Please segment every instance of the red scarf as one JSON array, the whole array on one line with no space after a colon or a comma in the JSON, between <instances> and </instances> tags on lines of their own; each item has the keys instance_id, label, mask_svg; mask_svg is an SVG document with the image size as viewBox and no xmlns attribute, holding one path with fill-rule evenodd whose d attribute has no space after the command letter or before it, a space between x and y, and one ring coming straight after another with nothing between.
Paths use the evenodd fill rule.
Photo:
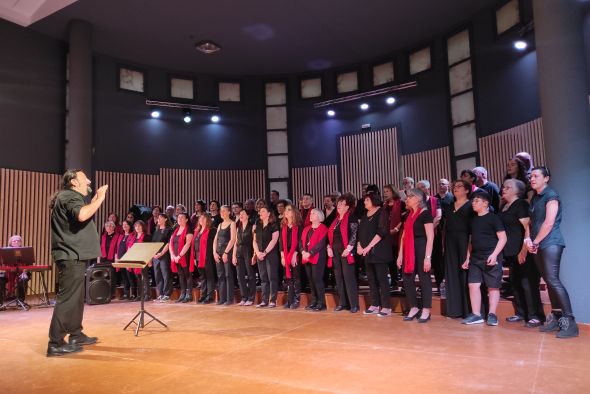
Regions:
<instances>
[{"instance_id":1,"label":"red scarf","mask_svg":"<svg viewBox=\"0 0 590 394\"><path fill-rule=\"evenodd\" d=\"M207 243L210 229L206 228L199 238L199 253L197 267L201 269L205 268L206 263L207 249ZM190 272L194 272L195 260L196 256L195 255L194 247L194 243L198 237L194 236L191 248L190 268Z\"/></svg>"},{"instance_id":2,"label":"red scarf","mask_svg":"<svg viewBox=\"0 0 590 394\"><path fill-rule=\"evenodd\" d=\"M291 272L291 262L294 254L297 248L298 244L297 236L298 236L298 226L293 226L291 230L291 246L289 250L287 250L287 233L288 225L283 225L281 231L282 240L283 246L283 254L285 261L285 266L286 278L290 279L292 275Z\"/></svg>"},{"instance_id":3,"label":"red scarf","mask_svg":"<svg viewBox=\"0 0 590 394\"><path fill-rule=\"evenodd\" d=\"M343 217L335 220L331 223L328 233L329 246L333 249L333 245L334 231L337 224L340 223L340 231L343 243L346 248L348 245L348 227L350 210L348 210ZM348 264L354 264L354 258L351 253L348 253L347 260ZM333 258L328 256L328 267L332 267L333 263Z\"/></svg>"},{"instance_id":4,"label":"red scarf","mask_svg":"<svg viewBox=\"0 0 590 394\"><path fill-rule=\"evenodd\" d=\"M313 208L313 204L307 211L304 215L304 213L305 209L301 209L300 211L303 218L303 226L306 227L311 225L310 215Z\"/></svg>"},{"instance_id":5,"label":"red scarf","mask_svg":"<svg viewBox=\"0 0 590 394\"><path fill-rule=\"evenodd\" d=\"M136 238L136 234L134 232L134 236L132 237L133 241L132 245L135 243L142 243L145 237L145 233L142 233L139 238ZM142 271L142 269L140 268L134 268L133 270L136 275L140 275Z\"/></svg>"},{"instance_id":6,"label":"red scarf","mask_svg":"<svg viewBox=\"0 0 590 394\"><path fill-rule=\"evenodd\" d=\"M180 227L174 232L172 238L178 237L178 254L180 254L185 245L188 226L185 226L183 231L179 235L178 232ZM186 254L179 259L178 263L183 267L187 267L187 261ZM171 266L172 272L177 272L176 267L176 263L171 261ZM173 243L171 238L170 244L170 248L172 251L172 245Z\"/></svg>"},{"instance_id":7,"label":"red scarf","mask_svg":"<svg viewBox=\"0 0 590 394\"><path fill-rule=\"evenodd\" d=\"M404 224L403 247L403 261L404 265L403 269L405 274L410 274L414 273L415 261L414 236L414 224L416 220L423 210L420 210L415 212L410 211Z\"/></svg>"},{"instance_id":8,"label":"red scarf","mask_svg":"<svg viewBox=\"0 0 590 394\"><path fill-rule=\"evenodd\" d=\"M120 235L115 232L109 246L108 254L106 248L106 243L107 233L103 233L101 239L101 257L109 261L114 261L115 255L116 250L119 243L119 239Z\"/></svg>"},{"instance_id":9,"label":"red scarf","mask_svg":"<svg viewBox=\"0 0 590 394\"><path fill-rule=\"evenodd\" d=\"M328 230L325 225L320 223L320 225L314 230L308 245L305 245L307 241L307 236L308 232L312 229L311 225L307 226L303 231L302 236L302 242L304 243L304 250L308 251L314 248L317 243L327 234ZM320 252L314 255L309 257L309 259L303 259L302 263L305 264L309 262L314 265L318 263Z\"/></svg>"}]
</instances>

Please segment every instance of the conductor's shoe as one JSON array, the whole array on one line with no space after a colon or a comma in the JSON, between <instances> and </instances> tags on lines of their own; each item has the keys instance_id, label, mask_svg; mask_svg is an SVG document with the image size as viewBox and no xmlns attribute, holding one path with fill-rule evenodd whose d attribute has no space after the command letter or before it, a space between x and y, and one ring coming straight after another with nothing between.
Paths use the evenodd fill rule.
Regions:
<instances>
[{"instance_id":1,"label":"conductor's shoe","mask_svg":"<svg viewBox=\"0 0 590 394\"><path fill-rule=\"evenodd\" d=\"M83 350L82 346L77 345L73 344L66 344L64 343L60 345L48 345L46 357L52 357L65 355L73 353L81 352Z\"/></svg>"},{"instance_id":2,"label":"conductor's shoe","mask_svg":"<svg viewBox=\"0 0 590 394\"><path fill-rule=\"evenodd\" d=\"M81 335L73 338L71 336L69 339L69 344L72 345L84 346L85 345L92 345L97 343L99 338L95 337L91 337L87 336L84 334Z\"/></svg>"}]
</instances>

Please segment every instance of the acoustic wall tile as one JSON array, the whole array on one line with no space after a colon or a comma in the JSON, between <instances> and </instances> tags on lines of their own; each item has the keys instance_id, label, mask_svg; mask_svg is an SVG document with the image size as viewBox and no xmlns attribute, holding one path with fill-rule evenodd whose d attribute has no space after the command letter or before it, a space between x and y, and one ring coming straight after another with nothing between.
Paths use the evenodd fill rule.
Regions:
<instances>
[{"instance_id":1,"label":"acoustic wall tile","mask_svg":"<svg viewBox=\"0 0 590 394\"><path fill-rule=\"evenodd\" d=\"M337 79L337 93L345 93L354 91L358 90L358 75L356 71L338 74Z\"/></svg>"},{"instance_id":2,"label":"acoustic wall tile","mask_svg":"<svg viewBox=\"0 0 590 394\"><path fill-rule=\"evenodd\" d=\"M450 91L451 95L453 95L473 88L472 80L472 76L471 61L464 61L464 62L457 64L449 69L449 73Z\"/></svg>"},{"instance_id":3,"label":"acoustic wall tile","mask_svg":"<svg viewBox=\"0 0 590 394\"><path fill-rule=\"evenodd\" d=\"M240 102L241 98L240 93L240 84L238 83L224 82L220 82L218 86L218 91L219 101L226 102Z\"/></svg>"},{"instance_id":4,"label":"acoustic wall tile","mask_svg":"<svg viewBox=\"0 0 590 394\"><path fill-rule=\"evenodd\" d=\"M520 21L519 0L511 0L503 6L496 11L496 28L497 34L501 34L504 32L517 25Z\"/></svg>"},{"instance_id":5,"label":"acoustic wall tile","mask_svg":"<svg viewBox=\"0 0 590 394\"><path fill-rule=\"evenodd\" d=\"M456 175L457 179L460 179L460 175L462 170L469 169L471 170L477 166L476 162L476 158L475 156L471 156L471 157L464 158L459 160L456 160L456 169L457 173Z\"/></svg>"},{"instance_id":6,"label":"acoustic wall tile","mask_svg":"<svg viewBox=\"0 0 590 394\"><path fill-rule=\"evenodd\" d=\"M124 67L119 67L119 88L124 90L128 90L138 92L144 92L144 73L140 71L136 70L129 69Z\"/></svg>"},{"instance_id":7,"label":"acoustic wall tile","mask_svg":"<svg viewBox=\"0 0 590 394\"><path fill-rule=\"evenodd\" d=\"M409 55L410 74L413 75L423 71L425 71L431 68L431 55L430 46L420 50L413 53Z\"/></svg>"},{"instance_id":8,"label":"acoustic wall tile","mask_svg":"<svg viewBox=\"0 0 590 394\"><path fill-rule=\"evenodd\" d=\"M473 93L474 92L470 91L451 98L451 109L452 121L453 125L455 125L475 120L474 104L473 99Z\"/></svg>"},{"instance_id":9,"label":"acoustic wall tile","mask_svg":"<svg viewBox=\"0 0 590 394\"><path fill-rule=\"evenodd\" d=\"M170 96L175 98L192 99L194 98L194 83L192 79L171 78L170 83Z\"/></svg>"},{"instance_id":10,"label":"acoustic wall tile","mask_svg":"<svg viewBox=\"0 0 590 394\"><path fill-rule=\"evenodd\" d=\"M265 88L266 105L282 105L286 104L286 84L279 82L272 83L266 83Z\"/></svg>"},{"instance_id":11,"label":"acoustic wall tile","mask_svg":"<svg viewBox=\"0 0 590 394\"><path fill-rule=\"evenodd\" d=\"M288 182L286 181L273 181L269 182L270 190L275 190L279 192L279 196L282 200L283 199L287 198L289 194L288 189Z\"/></svg>"},{"instance_id":12,"label":"acoustic wall tile","mask_svg":"<svg viewBox=\"0 0 590 394\"><path fill-rule=\"evenodd\" d=\"M288 155L282 155L280 156L268 156L268 173L270 179L283 178L289 178L289 170Z\"/></svg>"},{"instance_id":13,"label":"acoustic wall tile","mask_svg":"<svg viewBox=\"0 0 590 394\"><path fill-rule=\"evenodd\" d=\"M373 86L377 86L389 83L394 81L394 66L393 62L389 62L373 66Z\"/></svg>"},{"instance_id":14,"label":"acoustic wall tile","mask_svg":"<svg viewBox=\"0 0 590 394\"><path fill-rule=\"evenodd\" d=\"M476 132L475 123L471 123L466 125L460 126L453 129L453 139L454 155L457 156L475 152L477 151L477 137Z\"/></svg>"},{"instance_id":15,"label":"acoustic wall tile","mask_svg":"<svg viewBox=\"0 0 590 394\"><path fill-rule=\"evenodd\" d=\"M266 114L267 130L279 130L283 129L283 130L287 128L287 116L286 107L283 106L279 107L266 107Z\"/></svg>"},{"instance_id":16,"label":"acoustic wall tile","mask_svg":"<svg viewBox=\"0 0 590 394\"><path fill-rule=\"evenodd\" d=\"M318 77L319 78L303 79L301 82L301 98L314 98L322 96L322 80Z\"/></svg>"},{"instance_id":17,"label":"acoustic wall tile","mask_svg":"<svg viewBox=\"0 0 590 394\"><path fill-rule=\"evenodd\" d=\"M270 154L288 153L288 146L287 131L271 131L267 133L267 153Z\"/></svg>"},{"instance_id":18,"label":"acoustic wall tile","mask_svg":"<svg viewBox=\"0 0 590 394\"><path fill-rule=\"evenodd\" d=\"M447 46L448 64L454 64L462 60L470 58L470 51L469 30L464 30L450 37L447 41Z\"/></svg>"}]
</instances>

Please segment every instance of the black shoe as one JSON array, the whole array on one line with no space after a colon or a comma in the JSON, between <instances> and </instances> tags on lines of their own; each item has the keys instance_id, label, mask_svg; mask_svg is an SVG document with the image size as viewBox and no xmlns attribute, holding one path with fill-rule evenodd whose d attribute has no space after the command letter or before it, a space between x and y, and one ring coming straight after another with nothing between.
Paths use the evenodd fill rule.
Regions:
<instances>
[{"instance_id":1,"label":"black shoe","mask_svg":"<svg viewBox=\"0 0 590 394\"><path fill-rule=\"evenodd\" d=\"M519 322L524 320L524 318L518 315L512 315L514 316L507 317L506 320L508 322Z\"/></svg>"},{"instance_id":2,"label":"black shoe","mask_svg":"<svg viewBox=\"0 0 590 394\"><path fill-rule=\"evenodd\" d=\"M548 332L557 331L560 329L559 320L560 320L562 316L560 312L551 312L547 317L547 321L546 319L545 325L539 327L539 331L542 332Z\"/></svg>"},{"instance_id":3,"label":"black shoe","mask_svg":"<svg viewBox=\"0 0 590 394\"><path fill-rule=\"evenodd\" d=\"M359 307L355 306L353 306L352 308L351 306L350 312L353 313L358 313L359 311Z\"/></svg>"},{"instance_id":4,"label":"black shoe","mask_svg":"<svg viewBox=\"0 0 590 394\"><path fill-rule=\"evenodd\" d=\"M421 310L417 310L419 311L415 314L411 316L408 313L408 315L403 317L403 321L411 321L416 318L419 318L420 313L421 315Z\"/></svg>"},{"instance_id":5,"label":"black shoe","mask_svg":"<svg viewBox=\"0 0 590 394\"><path fill-rule=\"evenodd\" d=\"M183 302L184 298L185 298L186 294L182 293L184 294L181 294L177 300L174 302L179 303Z\"/></svg>"},{"instance_id":6,"label":"black shoe","mask_svg":"<svg viewBox=\"0 0 590 394\"><path fill-rule=\"evenodd\" d=\"M283 306L284 309L289 309L291 306L291 304L289 303L285 303Z\"/></svg>"},{"instance_id":7,"label":"black shoe","mask_svg":"<svg viewBox=\"0 0 590 394\"><path fill-rule=\"evenodd\" d=\"M205 304L209 304L213 301L211 297L206 297L202 303Z\"/></svg>"},{"instance_id":8,"label":"black shoe","mask_svg":"<svg viewBox=\"0 0 590 394\"><path fill-rule=\"evenodd\" d=\"M49 357L60 356L80 352L83 350L82 346L77 345L65 344L60 345L48 345L46 356Z\"/></svg>"},{"instance_id":9,"label":"black shoe","mask_svg":"<svg viewBox=\"0 0 590 394\"><path fill-rule=\"evenodd\" d=\"M312 311L317 312L324 310L328 309L327 308L326 305L321 304L317 304L313 309L311 309Z\"/></svg>"},{"instance_id":10,"label":"black shoe","mask_svg":"<svg viewBox=\"0 0 590 394\"><path fill-rule=\"evenodd\" d=\"M198 300L197 302L200 303L204 303L204 302L206 298L206 296L201 296Z\"/></svg>"},{"instance_id":11,"label":"black shoe","mask_svg":"<svg viewBox=\"0 0 590 394\"><path fill-rule=\"evenodd\" d=\"M80 346L91 345L95 344L99 341L97 337L91 337L87 336L84 334L81 335L73 338L72 339L71 335L68 341L70 345L76 345Z\"/></svg>"},{"instance_id":12,"label":"black shoe","mask_svg":"<svg viewBox=\"0 0 590 394\"><path fill-rule=\"evenodd\" d=\"M431 313L430 313L427 318L423 318L419 317L418 319L418 323L427 323L431 318Z\"/></svg>"},{"instance_id":13,"label":"black shoe","mask_svg":"<svg viewBox=\"0 0 590 394\"><path fill-rule=\"evenodd\" d=\"M339 305L333 310L336 312L338 312L343 310L346 308L343 306Z\"/></svg>"},{"instance_id":14,"label":"black shoe","mask_svg":"<svg viewBox=\"0 0 590 394\"><path fill-rule=\"evenodd\" d=\"M305 310L313 310L317 305L316 303L312 303L308 305L305 308Z\"/></svg>"},{"instance_id":15,"label":"black shoe","mask_svg":"<svg viewBox=\"0 0 590 394\"><path fill-rule=\"evenodd\" d=\"M290 305L290 309L298 309L300 307L300 303L299 302L295 302Z\"/></svg>"},{"instance_id":16,"label":"black shoe","mask_svg":"<svg viewBox=\"0 0 590 394\"><path fill-rule=\"evenodd\" d=\"M577 324L573 316L562 316L558 322L559 326L559 330L556 335L557 338L564 338L579 337L579 329Z\"/></svg>"}]
</instances>

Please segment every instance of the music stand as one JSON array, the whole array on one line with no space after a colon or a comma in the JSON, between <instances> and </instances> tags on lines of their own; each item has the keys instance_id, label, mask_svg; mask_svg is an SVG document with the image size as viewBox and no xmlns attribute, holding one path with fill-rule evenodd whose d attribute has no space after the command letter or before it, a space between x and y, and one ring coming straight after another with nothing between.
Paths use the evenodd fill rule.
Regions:
<instances>
[{"instance_id":1,"label":"music stand","mask_svg":"<svg viewBox=\"0 0 590 394\"><path fill-rule=\"evenodd\" d=\"M139 268L142 270L140 292L141 302L139 311L124 328L125 331L131 324L136 324L135 335L137 337L140 329L155 321L168 329L167 325L145 310L144 305L144 283L149 280L146 267L153 257L165 244L161 242L146 242L144 243L137 243L132 246L118 262L112 264L113 267L120 268ZM145 317L146 314L153 319L146 323L145 322Z\"/></svg>"},{"instance_id":2,"label":"music stand","mask_svg":"<svg viewBox=\"0 0 590 394\"><path fill-rule=\"evenodd\" d=\"M0 248L0 265L7 266L11 266L15 267L17 282L16 295L15 299L6 304L5 307L14 304L26 311L31 307L25 302L20 300L18 296L18 282L21 273L19 267L20 266L32 265L35 260L33 247L17 247L13 248L9 247Z\"/></svg>"}]
</instances>

